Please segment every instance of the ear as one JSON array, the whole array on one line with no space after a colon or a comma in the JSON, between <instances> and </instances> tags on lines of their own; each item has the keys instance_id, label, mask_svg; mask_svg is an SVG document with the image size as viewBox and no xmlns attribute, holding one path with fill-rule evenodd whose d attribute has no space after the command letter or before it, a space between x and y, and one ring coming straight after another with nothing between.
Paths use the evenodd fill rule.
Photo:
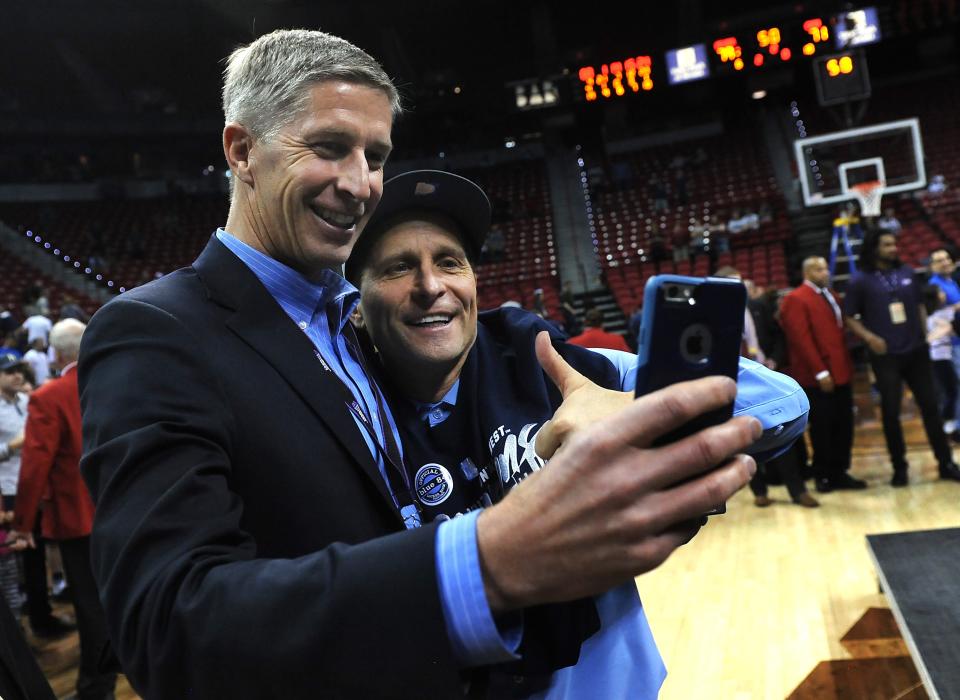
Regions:
<instances>
[{"instance_id":1,"label":"ear","mask_svg":"<svg viewBox=\"0 0 960 700\"><path fill-rule=\"evenodd\" d=\"M223 132L223 147L226 160L235 178L249 186L253 187L253 178L250 168L250 156L254 141L254 137L246 127L236 122L231 122L225 125Z\"/></svg>"},{"instance_id":2,"label":"ear","mask_svg":"<svg viewBox=\"0 0 960 700\"><path fill-rule=\"evenodd\" d=\"M350 316L350 321L355 328L361 329L365 328L365 322L363 318L362 312L359 304L353 311Z\"/></svg>"}]
</instances>

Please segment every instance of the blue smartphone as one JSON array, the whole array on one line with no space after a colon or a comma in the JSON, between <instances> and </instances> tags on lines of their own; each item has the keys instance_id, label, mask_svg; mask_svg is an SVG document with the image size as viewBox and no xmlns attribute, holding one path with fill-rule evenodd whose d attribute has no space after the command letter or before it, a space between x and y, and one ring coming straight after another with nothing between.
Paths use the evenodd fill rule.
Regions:
<instances>
[{"instance_id":1,"label":"blue smartphone","mask_svg":"<svg viewBox=\"0 0 960 700\"><path fill-rule=\"evenodd\" d=\"M678 382L719 375L737 379L745 313L746 289L738 280L715 278L698 278L674 275L658 275L650 278L645 285L644 301L638 345L638 368L635 396L641 396ZM668 444L730 419L733 413L732 403L701 415L684 425L658 438L653 445ZM710 514L725 512L722 506Z\"/></svg>"}]
</instances>

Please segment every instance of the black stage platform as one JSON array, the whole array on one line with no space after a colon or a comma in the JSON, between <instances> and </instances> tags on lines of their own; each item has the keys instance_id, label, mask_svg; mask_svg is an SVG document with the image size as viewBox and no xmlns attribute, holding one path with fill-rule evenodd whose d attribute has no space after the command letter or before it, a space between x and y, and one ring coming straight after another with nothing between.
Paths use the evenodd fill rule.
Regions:
<instances>
[{"instance_id":1,"label":"black stage platform","mask_svg":"<svg viewBox=\"0 0 960 700\"><path fill-rule=\"evenodd\" d=\"M876 567L880 581L930 699L954 700L960 697L960 528L941 529L867 536L868 547Z\"/></svg>"}]
</instances>

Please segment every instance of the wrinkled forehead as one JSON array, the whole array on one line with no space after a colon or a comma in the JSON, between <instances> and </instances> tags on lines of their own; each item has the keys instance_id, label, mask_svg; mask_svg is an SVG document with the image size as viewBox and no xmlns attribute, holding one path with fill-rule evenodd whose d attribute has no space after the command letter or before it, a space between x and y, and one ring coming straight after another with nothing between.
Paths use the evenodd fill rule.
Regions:
<instances>
[{"instance_id":1,"label":"wrinkled forehead","mask_svg":"<svg viewBox=\"0 0 960 700\"><path fill-rule=\"evenodd\" d=\"M387 255L424 246L439 249L447 249L466 257L466 247L461 227L453 218L443 213L434 211L413 211L400 213L383 226L372 247L367 263L373 262Z\"/></svg>"}]
</instances>

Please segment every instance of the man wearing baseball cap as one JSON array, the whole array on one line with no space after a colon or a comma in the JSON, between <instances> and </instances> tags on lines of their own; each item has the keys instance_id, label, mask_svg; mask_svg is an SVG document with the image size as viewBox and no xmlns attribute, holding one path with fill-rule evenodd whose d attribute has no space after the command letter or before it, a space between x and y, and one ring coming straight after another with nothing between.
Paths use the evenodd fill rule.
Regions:
<instances>
[{"instance_id":1,"label":"man wearing baseball cap","mask_svg":"<svg viewBox=\"0 0 960 700\"><path fill-rule=\"evenodd\" d=\"M538 473L560 443L568 442L574 429L631 404L636 358L628 353L601 354L566 344L556 329L535 315L514 308L478 313L475 267L490 220L490 205L480 187L462 177L441 171L413 171L386 181L380 204L346 264L346 276L362 293L357 319L369 339L368 353L386 393L402 436L403 459L425 520L453 520L444 532L451 548L458 548L456 527L469 539L471 518L457 518L503 500L507 492L522 483L528 494L539 488ZM521 697L544 690L571 697L655 697L666 673L631 579L594 599L584 598L524 614L522 644L514 650L525 661ZM541 513L529 513L512 537L537 542ZM573 485L564 498L588 497L593 479ZM799 434L794 427L774 447L785 447ZM534 564L519 560L516 573L526 575ZM482 514L476 521L482 556ZM605 479L601 470L590 476Z\"/></svg>"}]
</instances>

